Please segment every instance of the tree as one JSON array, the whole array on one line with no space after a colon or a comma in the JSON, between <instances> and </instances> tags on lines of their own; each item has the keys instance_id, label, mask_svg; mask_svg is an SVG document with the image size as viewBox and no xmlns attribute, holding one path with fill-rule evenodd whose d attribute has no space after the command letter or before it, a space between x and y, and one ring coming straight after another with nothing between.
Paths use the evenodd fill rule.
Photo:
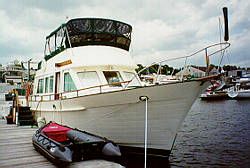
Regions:
<instances>
[{"instance_id":1,"label":"tree","mask_svg":"<svg viewBox=\"0 0 250 168\"><path fill-rule=\"evenodd\" d=\"M174 69L174 68L167 65L161 65L161 68L160 66L159 68L159 64L155 64L153 65L148 68L147 68L140 73L141 74L145 74L143 75L149 74L158 73L158 69L159 71L160 74L169 75L172 73L175 74L181 70L177 69ZM141 64L137 64L138 68L136 70L137 73L143 69L146 68ZM159 69L160 68L160 71Z\"/></svg>"},{"instance_id":2,"label":"tree","mask_svg":"<svg viewBox=\"0 0 250 168\"><path fill-rule=\"evenodd\" d=\"M235 70L239 69L235 66L228 65L224 65L223 68L223 70L228 71Z\"/></svg>"},{"instance_id":3,"label":"tree","mask_svg":"<svg viewBox=\"0 0 250 168\"><path fill-rule=\"evenodd\" d=\"M135 69L137 73L141 71L144 67L142 64L137 64L137 67L139 67Z\"/></svg>"}]
</instances>

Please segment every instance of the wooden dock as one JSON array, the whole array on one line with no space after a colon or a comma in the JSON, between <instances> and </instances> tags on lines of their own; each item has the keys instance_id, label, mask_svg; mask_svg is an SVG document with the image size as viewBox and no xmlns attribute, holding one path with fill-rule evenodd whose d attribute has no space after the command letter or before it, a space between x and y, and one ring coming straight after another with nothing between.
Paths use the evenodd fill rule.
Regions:
<instances>
[{"instance_id":1,"label":"wooden dock","mask_svg":"<svg viewBox=\"0 0 250 168\"><path fill-rule=\"evenodd\" d=\"M0 168L19 168L23 167L36 168L53 168L57 167L50 162L43 156L34 149L32 143L32 136L37 128L32 128L29 126L25 126L7 125L5 120L0 119ZM92 160L88 161L76 162L67 167L73 167L78 168L76 167L93 168L104 168L102 167L109 168L109 167L116 168L121 168L122 166L116 163L110 162L103 160Z\"/></svg>"}]
</instances>

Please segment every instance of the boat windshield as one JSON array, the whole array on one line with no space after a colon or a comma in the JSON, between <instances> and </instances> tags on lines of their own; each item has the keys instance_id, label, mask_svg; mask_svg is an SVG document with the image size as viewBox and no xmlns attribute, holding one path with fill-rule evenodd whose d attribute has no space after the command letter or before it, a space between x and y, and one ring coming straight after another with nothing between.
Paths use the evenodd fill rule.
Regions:
<instances>
[{"instance_id":1,"label":"boat windshield","mask_svg":"<svg viewBox=\"0 0 250 168\"><path fill-rule=\"evenodd\" d=\"M103 71L103 73L110 87L111 86L122 86L120 82L124 81L123 80L119 72L117 71Z\"/></svg>"},{"instance_id":2,"label":"boat windshield","mask_svg":"<svg viewBox=\"0 0 250 168\"><path fill-rule=\"evenodd\" d=\"M84 88L92 87L93 86L97 86L101 85L100 79L99 78L97 72L93 71L87 71L85 72L78 72L77 74L79 79L81 83L81 87Z\"/></svg>"},{"instance_id":3,"label":"boat windshield","mask_svg":"<svg viewBox=\"0 0 250 168\"><path fill-rule=\"evenodd\" d=\"M132 27L130 25L120 22L112 20L104 19L93 18L91 18L86 19L74 19L69 21L66 25L68 32L68 33L72 47L82 46L87 45L105 45L112 46L120 48L127 50L129 50L129 48L131 36Z\"/></svg>"},{"instance_id":4,"label":"boat windshield","mask_svg":"<svg viewBox=\"0 0 250 168\"><path fill-rule=\"evenodd\" d=\"M129 82L128 86L140 86L140 83L135 73L131 72L123 72L126 78L126 81L128 81L132 80L133 81Z\"/></svg>"},{"instance_id":5,"label":"boat windshield","mask_svg":"<svg viewBox=\"0 0 250 168\"><path fill-rule=\"evenodd\" d=\"M132 27L128 24L114 20L97 18L81 18L75 19L70 20L65 24L63 24L49 35L46 37L45 52L45 59L46 61L67 48L83 46L90 45L103 45L117 47L128 51L130 46L131 41L131 37Z\"/></svg>"}]
</instances>

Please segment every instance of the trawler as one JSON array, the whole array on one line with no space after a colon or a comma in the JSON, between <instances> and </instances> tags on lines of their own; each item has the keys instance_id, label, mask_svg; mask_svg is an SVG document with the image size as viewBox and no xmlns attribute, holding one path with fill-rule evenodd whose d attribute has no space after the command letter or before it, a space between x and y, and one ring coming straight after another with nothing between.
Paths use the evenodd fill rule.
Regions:
<instances>
[{"instance_id":1,"label":"trawler","mask_svg":"<svg viewBox=\"0 0 250 168\"><path fill-rule=\"evenodd\" d=\"M131 56L129 51L131 40L132 27L128 24L118 21L100 18L79 18L73 19L62 25L46 37L46 41L44 53L44 58L40 64L35 77L33 95L29 97L29 104L36 118L43 117L48 122L52 120L56 122L93 133L112 140L118 144L123 152L143 154L146 142L147 154L168 157L175 139L178 129L201 90L204 86L204 81L209 79L209 77L192 80L183 80L162 84L158 84L147 86L143 86L135 70L136 66ZM145 122L147 122L147 142L145 139ZM148 113L147 118L145 114L146 108Z\"/></svg>"}]
</instances>

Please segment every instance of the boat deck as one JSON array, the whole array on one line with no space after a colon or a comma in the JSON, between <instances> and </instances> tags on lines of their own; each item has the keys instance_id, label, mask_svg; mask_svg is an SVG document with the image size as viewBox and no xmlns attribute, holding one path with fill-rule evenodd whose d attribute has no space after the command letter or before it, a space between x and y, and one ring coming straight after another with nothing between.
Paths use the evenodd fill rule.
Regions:
<instances>
[{"instance_id":1,"label":"boat deck","mask_svg":"<svg viewBox=\"0 0 250 168\"><path fill-rule=\"evenodd\" d=\"M38 167L45 168L53 168L57 167L50 162L43 156L34 149L32 143L32 136L34 132L37 128L32 128L29 126L25 126L7 125L5 120L0 119L0 168L8 167L13 168L23 167L40 168ZM109 167L116 168L121 168L121 165L103 160L92 160L88 161L76 162L67 167L79 167L94 168Z\"/></svg>"}]
</instances>

